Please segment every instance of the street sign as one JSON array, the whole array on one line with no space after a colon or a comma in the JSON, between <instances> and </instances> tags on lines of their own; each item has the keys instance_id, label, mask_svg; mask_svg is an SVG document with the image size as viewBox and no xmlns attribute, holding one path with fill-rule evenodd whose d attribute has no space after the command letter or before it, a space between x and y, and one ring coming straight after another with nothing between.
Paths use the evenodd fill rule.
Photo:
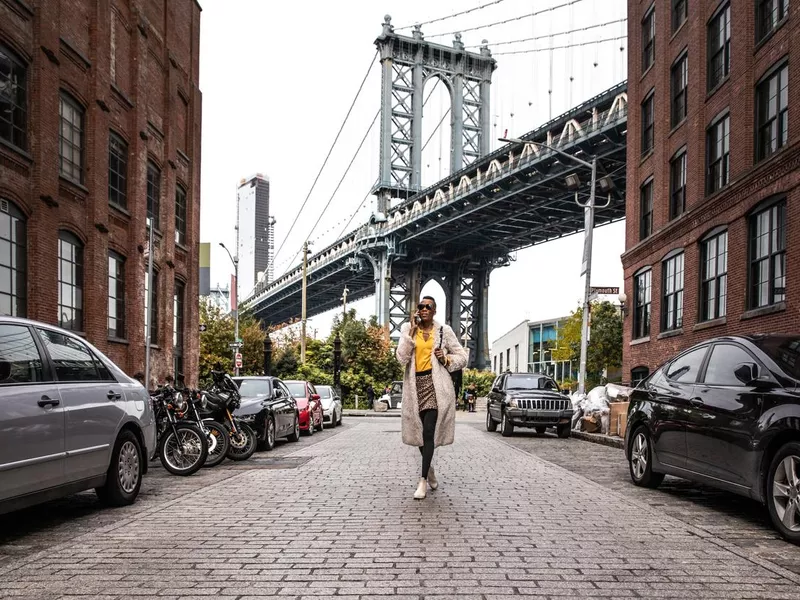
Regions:
<instances>
[{"instance_id":1,"label":"street sign","mask_svg":"<svg viewBox=\"0 0 800 600\"><path fill-rule=\"evenodd\" d=\"M235 356L235 367L237 368L241 368L242 366L242 354L237 352Z\"/></svg>"},{"instance_id":2,"label":"street sign","mask_svg":"<svg viewBox=\"0 0 800 600\"><path fill-rule=\"evenodd\" d=\"M237 349L243 347L243 343L241 342L233 342L229 343L229 348L233 349Z\"/></svg>"},{"instance_id":3,"label":"street sign","mask_svg":"<svg viewBox=\"0 0 800 600\"><path fill-rule=\"evenodd\" d=\"M619 287L591 287L590 289L593 294L602 295L619 295Z\"/></svg>"},{"instance_id":4,"label":"street sign","mask_svg":"<svg viewBox=\"0 0 800 600\"><path fill-rule=\"evenodd\" d=\"M199 326L199 330L200 332L204 332L207 330L207 326L205 324L201 323Z\"/></svg>"}]
</instances>

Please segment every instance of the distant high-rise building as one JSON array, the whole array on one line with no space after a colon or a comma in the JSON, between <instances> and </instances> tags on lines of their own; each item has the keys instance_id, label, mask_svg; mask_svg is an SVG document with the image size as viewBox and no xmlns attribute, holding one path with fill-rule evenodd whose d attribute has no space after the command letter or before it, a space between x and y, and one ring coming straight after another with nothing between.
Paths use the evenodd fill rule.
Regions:
<instances>
[{"instance_id":1,"label":"distant high-rise building","mask_svg":"<svg viewBox=\"0 0 800 600\"><path fill-rule=\"evenodd\" d=\"M237 238L239 262L239 295L241 299L247 298L253 291L260 278L266 278L270 264L269 247L270 226L269 207L269 179L261 174L257 174L240 182L237 195Z\"/></svg>"}]
</instances>

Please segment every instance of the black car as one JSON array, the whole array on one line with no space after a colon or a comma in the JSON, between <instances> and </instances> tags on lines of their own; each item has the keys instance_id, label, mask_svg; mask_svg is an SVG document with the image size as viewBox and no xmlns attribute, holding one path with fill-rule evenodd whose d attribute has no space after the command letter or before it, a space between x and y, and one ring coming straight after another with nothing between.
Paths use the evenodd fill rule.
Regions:
<instances>
[{"instance_id":1,"label":"black car","mask_svg":"<svg viewBox=\"0 0 800 600\"><path fill-rule=\"evenodd\" d=\"M262 377L252 377L234 377L241 396L241 407L235 411L234 415L254 429L257 435L259 450L270 450L274 447L276 439L285 437L291 442L299 441L299 413L296 401L280 378L268 376Z\"/></svg>"},{"instance_id":2,"label":"black car","mask_svg":"<svg viewBox=\"0 0 800 600\"><path fill-rule=\"evenodd\" d=\"M766 504L775 527L787 540L800 544L800 335L770 335L723 337L706 341L683 352L660 367L633 390L629 407L625 449L632 480L637 485L655 488L667 473L747 496Z\"/></svg>"},{"instance_id":3,"label":"black car","mask_svg":"<svg viewBox=\"0 0 800 600\"><path fill-rule=\"evenodd\" d=\"M496 430L499 422L503 436L511 436L515 427L535 428L539 434L543 434L548 427L555 427L560 438L570 437L573 408L567 391L560 391L558 384L550 376L533 373L505 373L495 379L487 403L486 426L487 431L492 432Z\"/></svg>"}]
</instances>

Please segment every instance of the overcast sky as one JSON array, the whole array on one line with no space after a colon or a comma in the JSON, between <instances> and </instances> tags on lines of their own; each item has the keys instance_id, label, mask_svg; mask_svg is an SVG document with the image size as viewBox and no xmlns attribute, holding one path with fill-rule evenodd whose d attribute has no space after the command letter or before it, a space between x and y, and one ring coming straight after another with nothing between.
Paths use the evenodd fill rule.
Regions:
<instances>
[{"instance_id":1,"label":"overcast sky","mask_svg":"<svg viewBox=\"0 0 800 600\"><path fill-rule=\"evenodd\" d=\"M486 4L492 0L343 0L303 0L277 3L260 0L202 0L200 85L203 95L201 240L212 243L211 285L228 283L233 267L218 242L235 247L236 188L240 179L259 172L269 177L271 185L271 214L276 217L276 278L298 262L300 247L309 234L319 250L336 239L355 212L350 229L366 221L374 207L372 197L357 211L378 174L379 130L374 126L328 210L322 213L380 106L380 69L374 64L354 110L326 168L293 229L286 238L375 53L374 39L380 34L384 15L389 13L397 29ZM522 135L624 79L627 74L627 40L614 39L627 34L626 11L626 0L578 0L568 7L542 12L571 0L502 0L486 9L421 27L426 39L451 45L454 31L464 31L462 41L469 47L487 39L498 64L492 83L493 149L500 145L496 137ZM582 293L580 269L583 236L573 236L519 252L513 265L493 272L490 287L489 342L525 319L537 320L563 316L578 306ZM449 174L449 127L435 128L450 106L442 85L434 90L432 81L424 92L431 95L423 118L423 137L431 140L423 154L423 182L426 186ZM620 256L624 249L624 223L596 229L593 285L622 286L623 277ZM328 334L332 313L310 319L309 327L321 336ZM375 312L372 297L354 304L362 317ZM441 314L445 309L443 292L434 283L423 290L437 298ZM607 23L606 25L551 38L546 36ZM544 51L504 55L499 53L544 48ZM501 43L533 37L542 39L511 44ZM553 46L584 44L565 49L545 50ZM484 25L510 19L509 23L491 27ZM311 230L321 213L325 216L315 230Z\"/></svg>"}]
</instances>

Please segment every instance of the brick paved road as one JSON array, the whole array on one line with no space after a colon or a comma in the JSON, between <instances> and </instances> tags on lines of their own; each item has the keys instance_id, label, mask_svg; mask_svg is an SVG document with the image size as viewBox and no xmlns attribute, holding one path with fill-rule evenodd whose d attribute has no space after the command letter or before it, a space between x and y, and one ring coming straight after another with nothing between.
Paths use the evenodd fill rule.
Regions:
<instances>
[{"instance_id":1,"label":"brick paved road","mask_svg":"<svg viewBox=\"0 0 800 600\"><path fill-rule=\"evenodd\" d=\"M664 491L643 493L620 479L620 451L575 440L540 439L529 433L507 440L481 431L474 415L459 415L455 446L441 450L435 460L443 486L422 502L412 501L419 452L399 444L399 419L353 419L346 427L282 449L298 467L284 470L223 468L196 478L159 477L159 494L146 496L133 508L83 516L82 535L57 537L64 525L49 524L28 535L18 530L15 544L53 532L53 546L0 563L0 596L34 598L222 597L352 598L391 597L409 598L596 597L800 598L800 577L763 554L759 540L782 545L779 553L790 565L800 551L774 539L755 510L730 499L697 502L676 483L668 483ZM741 540L750 535L731 535L740 523L756 542L750 547Z\"/></svg>"}]
</instances>

